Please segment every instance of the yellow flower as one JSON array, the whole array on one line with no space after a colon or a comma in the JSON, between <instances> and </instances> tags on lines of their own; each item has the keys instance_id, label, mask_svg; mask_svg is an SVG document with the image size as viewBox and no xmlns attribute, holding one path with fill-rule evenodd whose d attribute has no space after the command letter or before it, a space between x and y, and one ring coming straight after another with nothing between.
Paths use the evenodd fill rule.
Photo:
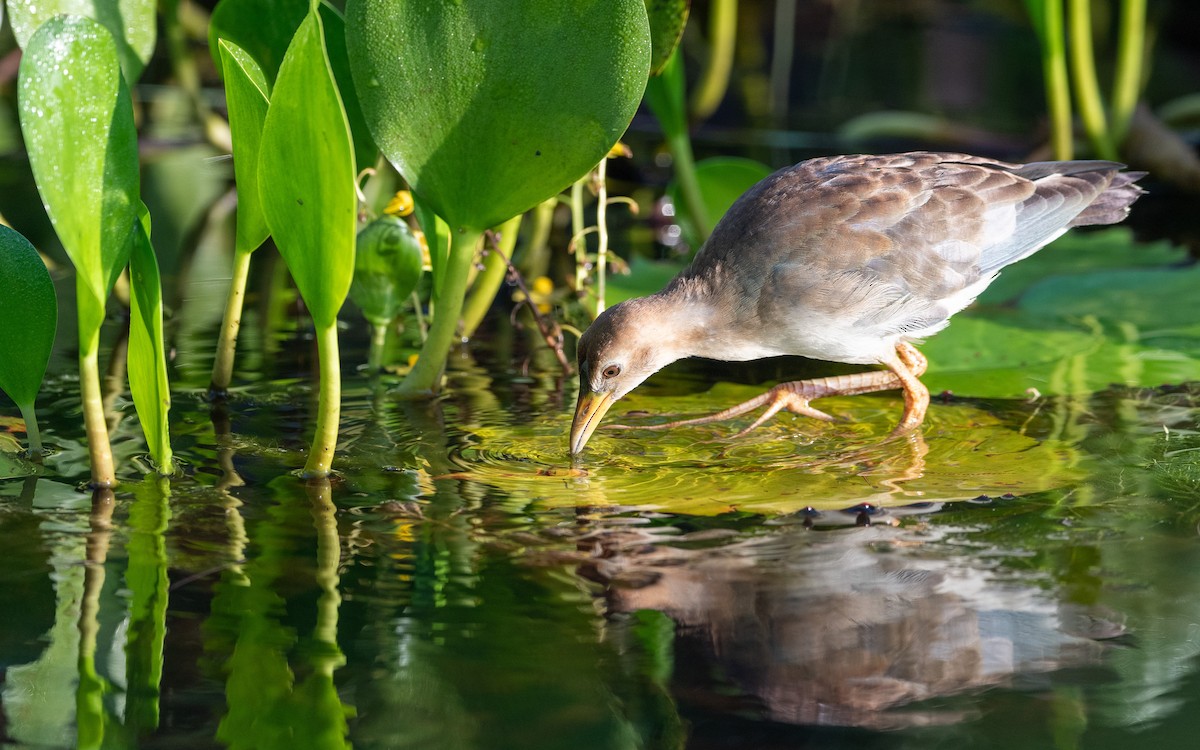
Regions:
<instances>
[{"instance_id":1,"label":"yellow flower","mask_svg":"<svg viewBox=\"0 0 1200 750\"><path fill-rule=\"evenodd\" d=\"M414 205L411 192L407 190L399 190L391 199L385 208L384 213L405 217L411 214L414 209Z\"/></svg>"}]
</instances>

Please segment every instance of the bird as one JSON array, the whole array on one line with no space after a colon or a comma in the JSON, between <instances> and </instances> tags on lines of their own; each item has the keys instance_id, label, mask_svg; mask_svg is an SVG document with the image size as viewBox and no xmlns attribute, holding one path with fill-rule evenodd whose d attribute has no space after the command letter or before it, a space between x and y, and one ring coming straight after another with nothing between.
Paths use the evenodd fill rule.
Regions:
<instances>
[{"instance_id":1,"label":"bird","mask_svg":"<svg viewBox=\"0 0 1200 750\"><path fill-rule=\"evenodd\" d=\"M843 155L814 158L777 171L750 188L726 212L688 267L656 294L624 301L605 310L581 335L577 348L579 392L569 439L569 453L580 454L609 408L659 369L687 356L739 362L784 355L886 368L839 376L781 383L753 399L708 416L656 426L665 427L714 422L766 406L766 411L742 435L783 409L826 421L833 417L809 405L814 399L900 388L905 408L894 433L909 433L923 424L930 392L920 381L927 362L914 345L946 327L954 314L967 306L1009 265L1030 256L1072 227L1120 223L1143 191L1135 182L1145 175L1114 161L1082 160L1012 163L959 153L909 152L883 155Z\"/></svg>"}]
</instances>

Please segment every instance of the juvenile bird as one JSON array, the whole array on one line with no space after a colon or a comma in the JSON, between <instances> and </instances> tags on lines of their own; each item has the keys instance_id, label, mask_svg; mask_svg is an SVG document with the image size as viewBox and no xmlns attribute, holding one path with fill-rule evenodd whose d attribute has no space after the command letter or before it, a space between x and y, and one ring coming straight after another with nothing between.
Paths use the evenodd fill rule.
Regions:
<instances>
[{"instance_id":1,"label":"juvenile bird","mask_svg":"<svg viewBox=\"0 0 1200 750\"><path fill-rule=\"evenodd\" d=\"M710 416L658 427L717 421L766 405L767 410L745 433L782 409L821 419L831 418L808 403L816 398L902 388L906 405L897 432L911 431L923 422L930 393L919 380L926 362L912 344L945 328L951 316L971 303L1007 265L1029 256L1072 227L1119 223L1143 190L1133 183L1145 173L1121 171L1125 165L1108 161L1070 161L1015 164L954 153L915 152L890 155L854 155L812 159L774 173L751 188L731 206L688 267L658 293L609 307L584 333L578 344L579 396L570 437L570 452L579 454L611 405L665 365L693 356L734 362L789 354L843 363L883 365L887 370L784 383L755 398Z\"/></svg>"}]
</instances>

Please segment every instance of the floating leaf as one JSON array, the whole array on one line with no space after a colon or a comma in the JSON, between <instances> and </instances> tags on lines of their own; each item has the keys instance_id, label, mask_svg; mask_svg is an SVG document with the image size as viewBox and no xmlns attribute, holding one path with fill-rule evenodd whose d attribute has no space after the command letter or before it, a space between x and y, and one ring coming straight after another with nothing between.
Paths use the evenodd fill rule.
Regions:
<instances>
[{"instance_id":1,"label":"floating leaf","mask_svg":"<svg viewBox=\"0 0 1200 750\"><path fill-rule=\"evenodd\" d=\"M268 85L260 67L248 53L231 41L223 39L219 43L221 65L224 72L226 95L230 126L233 136L233 159L238 196L236 230L237 248L242 251L250 251L260 246L269 234L260 196L258 175L260 146L263 128L268 110Z\"/></svg>"},{"instance_id":2,"label":"floating leaf","mask_svg":"<svg viewBox=\"0 0 1200 750\"><path fill-rule=\"evenodd\" d=\"M300 26L280 69L264 126L259 164L260 192L268 225L318 328L332 326L352 281L356 222L355 168L348 125L324 48L320 16L312 12Z\"/></svg>"},{"instance_id":3,"label":"floating leaf","mask_svg":"<svg viewBox=\"0 0 1200 750\"><path fill-rule=\"evenodd\" d=\"M395 319L417 285L422 272L422 250L419 241L401 218L385 214L358 233L353 281L350 290L350 296L370 323L385 325Z\"/></svg>"},{"instance_id":4,"label":"floating leaf","mask_svg":"<svg viewBox=\"0 0 1200 750\"><path fill-rule=\"evenodd\" d=\"M930 371L924 380L931 390L950 390L961 396L1017 398L1033 387L1044 395L1088 393L1116 383L1131 386L1154 386L1200 379L1200 300L1194 292L1200 285L1200 269L1174 266L1181 254L1163 246L1135 247L1127 230L1116 229L1103 232L1072 234L1005 270L980 301L979 305L1006 303L1005 311L969 310L955 317L948 328L930 339L921 349L931 359ZM1154 299L1170 299L1171 304L1148 304Z\"/></svg>"},{"instance_id":5,"label":"floating leaf","mask_svg":"<svg viewBox=\"0 0 1200 750\"><path fill-rule=\"evenodd\" d=\"M156 257L149 238L150 220L149 213L143 210L143 221L136 230L130 262L131 311L128 362L128 379L136 411L152 457L163 474L172 472L172 451L170 446L168 417L171 402L163 330L163 306L160 277Z\"/></svg>"},{"instance_id":6,"label":"floating leaf","mask_svg":"<svg viewBox=\"0 0 1200 750\"><path fill-rule=\"evenodd\" d=\"M138 203L139 181L136 133L128 90L120 73L117 50L108 31L99 23L82 17L58 16L45 23L30 39L21 62L18 92L21 124L33 173L47 212L64 247L75 266L82 288L87 288L93 297L89 321L81 317L81 330L100 325L104 301L128 259Z\"/></svg>"},{"instance_id":7,"label":"floating leaf","mask_svg":"<svg viewBox=\"0 0 1200 750\"><path fill-rule=\"evenodd\" d=\"M33 35L42 24L55 17L66 14L94 19L107 28L115 40L123 72L128 82L136 82L154 51L156 40L155 0L36 0L8 0L11 27L19 45L26 50Z\"/></svg>"},{"instance_id":8,"label":"floating leaf","mask_svg":"<svg viewBox=\"0 0 1200 750\"><path fill-rule=\"evenodd\" d=\"M384 1L350 0L347 4L347 40L355 82L375 141L413 188L456 232L464 226L479 231L500 223L564 189L601 159L625 130L641 98L649 68L650 36L643 0L474 0L462 4L430 0Z\"/></svg>"}]
</instances>

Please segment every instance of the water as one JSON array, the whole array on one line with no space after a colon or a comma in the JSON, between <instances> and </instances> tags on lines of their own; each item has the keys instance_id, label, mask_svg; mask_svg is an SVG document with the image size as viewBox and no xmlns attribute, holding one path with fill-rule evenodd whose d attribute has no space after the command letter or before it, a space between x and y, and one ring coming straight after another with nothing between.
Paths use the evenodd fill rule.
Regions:
<instances>
[{"instance_id":1,"label":"water","mask_svg":"<svg viewBox=\"0 0 1200 750\"><path fill-rule=\"evenodd\" d=\"M933 405L922 439L887 440L901 406L895 394L829 400L826 408L855 420L823 425L784 415L737 442L728 438L742 422L660 432L601 430L581 459L565 455L574 387L527 331L506 335L500 322L452 362L447 396L433 403L407 403L388 394L397 377L367 378L355 369L365 357L365 331L346 330L343 434L333 483L306 487L290 472L302 464L315 407L314 352L303 317L291 317L265 336L252 308L239 355L256 367L223 405L202 399L213 330L200 325L181 336L175 364L174 445L187 473L166 483L140 475L143 453L129 402L117 397L114 441L124 482L111 499L77 492L88 472L70 360L59 356L39 404L53 454L39 475L11 453L1 454L0 543L7 552L0 597L5 747L474 748L1078 747L1191 746L1193 711L1200 702L1200 495L1196 389L1119 389L1026 402L952 399ZM674 367L616 407L623 422L650 423L726 405L759 391L705 365Z\"/></svg>"}]
</instances>

